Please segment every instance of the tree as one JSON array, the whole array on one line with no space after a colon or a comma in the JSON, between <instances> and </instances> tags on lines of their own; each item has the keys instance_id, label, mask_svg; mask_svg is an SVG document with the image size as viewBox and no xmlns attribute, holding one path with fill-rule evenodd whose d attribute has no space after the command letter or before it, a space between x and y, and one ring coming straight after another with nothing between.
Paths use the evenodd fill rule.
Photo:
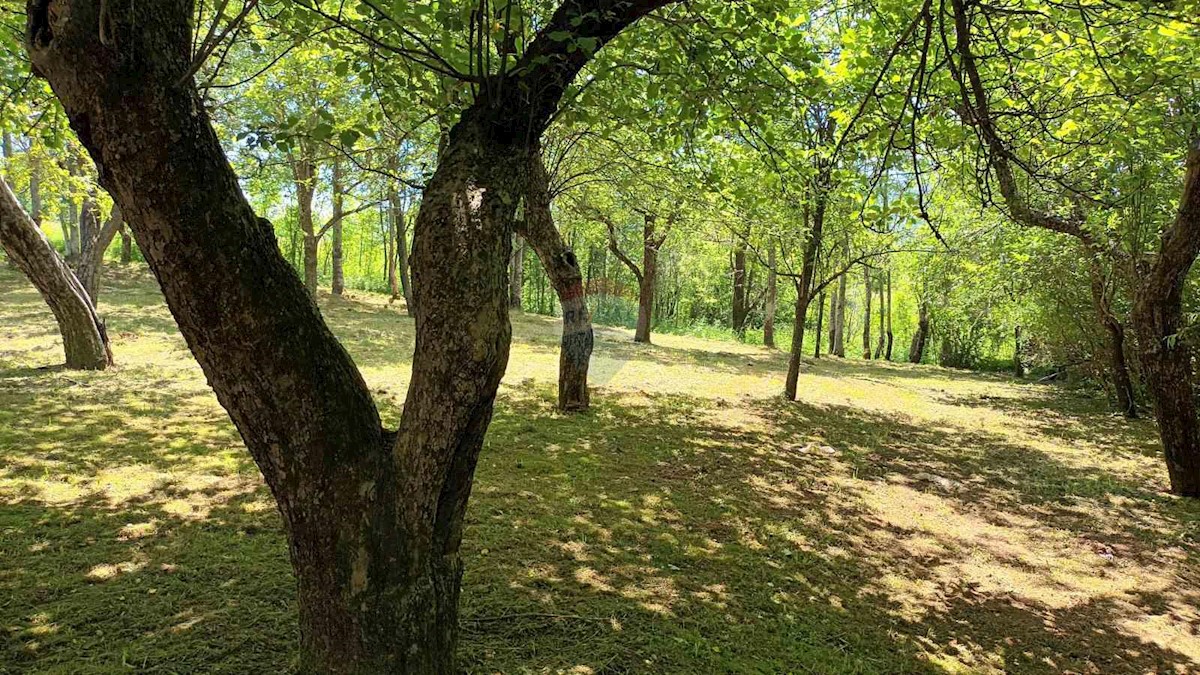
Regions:
<instances>
[{"instance_id":1,"label":"tree","mask_svg":"<svg viewBox=\"0 0 1200 675\"><path fill-rule=\"evenodd\" d=\"M1134 325L1139 337L1139 353L1157 420L1172 490L1183 496L1200 497L1200 422L1191 390L1192 372L1188 350L1177 343L1182 320L1181 288L1200 250L1200 141L1194 125L1186 135L1183 190L1174 220L1161 230L1158 253L1150 263L1134 255L1129 265L1134 279ZM1042 210L1031 204L1022 191L1012 166L1026 167L1000 136L972 42L973 18L963 0L952 2L958 64L953 73L960 91L963 113L972 123L983 146L989 150L989 169L994 173L1004 202L1016 220L1048 230L1074 235L1095 251L1100 247L1093 234L1083 228L1078 199L1069 218ZM1104 300L1102 284L1092 273L1094 296ZM1114 367L1124 354L1112 348Z\"/></svg>"},{"instance_id":2,"label":"tree","mask_svg":"<svg viewBox=\"0 0 1200 675\"><path fill-rule=\"evenodd\" d=\"M775 240L769 241L767 271L767 286L764 311L763 340L764 346L771 348L775 347L774 329L778 295L776 265L777 265ZM820 325L817 330L820 334Z\"/></svg>"},{"instance_id":3,"label":"tree","mask_svg":"<svg viewBox=\"0 0 1200 675\"><path fill-rule=\"evenodd\" d=\"M186 340L272 489L282 514L299 588L302 668L315 671L453 672L457 631L457 605L462 566L458 551L473 472L508 355L507 268L517 203L525 192L530 158L570 83L599 49L641 16L669 3L665 0L568 0L550 16L510 69L482 79L486 92L466 109L455 124L424 192L413 245L417 333L411 385L398 432L385 431L362 376L320 317L311 295L277 250L270 225L251 210L223 153L191 78L197 68L190 50L192 3L157 0L106 5L103 22L99 5L88 0L35 0L30 4L27 45L35 71L49 81L85 147L102 169L101 180L126 215ZM121 87L120 99L100 94Z\"/></svg>"},{"instance_id":4,"label":"tree","mask_svg":"<svg viewBox=\"0 0 1200 675\"><path fill-rule=\"evenodd\" d=\"M608 229L609 241L609 249L630 271L638 282L638 315L634 338L635 342L650 344L658 266L659 253L679 215L676 211L671 211L665 220L665 224L659 226L659 213L640 207L633 207L643 220L640 240L642 255L642 261L640 265L636 263L622 251L617 223L611 218L605 215L600 216Z\"/></svg>"},{"instance_id":5,"label":"tree","mask_svg":"<svg viewBox=\"0 0 1200 675\"><path fill-rule=\"evenodd\" d=\"M70 268L54 249L36 224L23 209L6 181L0 180L0 242L8 256L37 289L52 311L58 324L63 343L67 369L103 370L113 363L103 322L97 314L87 291Z\"/></svg>"},{"instance_id":6,"label":"tree","mask_svg":"<svg viewBox=\"0 0 1200 675\"><path fill-rule=\"evenodd\" d=\"M525 204L525 218L516 223L516 232L534 248L558 296L562 311L562 327L559 369L558 405L561 410L571 412L586 410L590 403L587 381L587 376L594 340L592 324L583 285L583 276L576 255L564 241L554 223L551 208L550 178L540 154L531 158Z\"/></svg>"}]
</instances>

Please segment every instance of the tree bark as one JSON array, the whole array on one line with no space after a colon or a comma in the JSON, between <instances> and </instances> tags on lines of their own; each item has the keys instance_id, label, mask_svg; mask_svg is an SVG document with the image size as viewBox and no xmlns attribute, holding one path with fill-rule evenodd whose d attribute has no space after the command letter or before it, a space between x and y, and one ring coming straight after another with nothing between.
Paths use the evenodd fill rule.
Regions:
<instances>
[{"instance_id":1,"label":"tree bark","mask_svg":"<svg viewBox=\"0 0 1200 675\"><path fill-rule=\"evenodd\" d=\"M415 229L413 268L418 311L412 376L398 432L385 432L362 376L322 320L312 296L279 252L270 223L254 215L229 165L190 76L192 3L167 0L108 3L101 32L98 3L88 0L32 0L28 14L28 47L35 71L49 80L76 132L101 170L101 181L126 214L182 333L265 477L282 515L300 593L300 670L322 672L454 673L463 519L475 466L507 360L511 333L506 306L506 269L516 206L524 192L529 158L567 87L592 54L546 36L566 32L603 45L632 21L666 2L618 0L570 1L553 14L513 68L520 80L469 107L452 130L424 194Z\"/></svg>"},{"instance_id":2,"label":"tree bark","mask_svg":"<svg viewBox=\"0 0 1200 675\"><path fill-rule=\"evenodd\" d=\"M0 181L0 242L9 258L37 289L54 314L63 342L66 367L70 369L102 370L113 363L103 322L99 318L83 285L35 224L24 211L6 181Z\"/></svg>"},{"instance_id":3,"label":"tree bark","mask_svg":"<svg viewBox=\"0 0 1200 675\"><path fill-rule=\"evenodd\" d=\"M343 169L340 157L335 159L333 164L332 195L331 259L332 275L331 290L334 295L341 296L345 290L344 272L343 228L344 212L344 200Z\"/></svg>"},{"instance_id":4,"label":"tree bark","mask_svg":"<svg viewBox=\"0 0 1200 675\"><path fill-rule=\"evenodd\" d=\"M525 203L525 219L517 224L517 231L534 249L560 301L563 319L560 351L558 405L561 410L571 412L586 410L590 402L587 382L588 370L594 343L594 333L583 285L583 275L574 252L565 242L555 226L552 215L549 179L541 155L536 155L531 160L530 171Z\"/></svg>"},{"instance_id":5,"label":"tree bark","mask_svg":"<svg viewBox=\"0 0 1200 675\"><path fill-rule=\"evenodd\" d=\"M893 349L894 337L892 326L892 294L891 273L890 268L887 273L886 282L887 293L886 310L887 317L886 326L886 348L885 359L891 362Z\"/></svg>"},{"instance_id":6,"label":"tree bark","mask_svg":"<svg viewBox=\"0 0 1200 675\"><path fill-rule=\"evenodd\" d=\"M121 245L120 262L123 264L128 264L132 262L132 244L133 246L132 236L122 220L122 225L120 229Z\"/></svg>"},{"instance_id":7,"label":"tree bark","mask_svg":"<svg viewBox=\"0 0 1200 675\"><path fill-rule=\"evenodd\" d=\"M412 285L412 278L409 257L409 249L407 231L407 220L404 205L398 192L393 188L389 195L389 211L393 220L395 236L395 256L401 292L405 301L406 311L410 316L415 316L416 308ZM395 286L392 293L395 294Z\"/></svg>"},{"instance_id":8,"label":"tree bark","mask_svg":"<svg viewBox=\"0 0 1200 675\"><path fill-rule=\"evenodd\" d=\"M1088 257L1088 267L1091 297L1097 318L1106 335L1104 344L1109 376L1115 394L1117 410L1127 418L1136 418L1138 414L1135 391L1126 359L1124 326L1113 310L1111 285L1107 283L1100 259L1085 246L1085 253Z\"/></svg>"},{"instance_id":9,"label":"tree bark","mask_svg":"<svg viewBox=\"0 0 1200 675\"><path fill-rule=\"evenodd\" d=\"M114 205L110 218L99 229L91 228L90 237L84 241L81 253L76 266L76 273L93 305L98 305L99 280L103 264L104 255L118 231L124 225L119 207Z\"/></svg>"},{"instance_id":10,"label":"tree bark","mask_svg":"<svg viewBox=\"0 0 1200 675\"><path fill-rule=\"evenodd\" d=\"M1014 376L1020 378L1024 376L1024 366L1022 358L1022 330L1020 324L1014 327L1014 342L1013 365Z\"/></svg>"},{"instance_id":11,"label":"tree bark","mask_svg":"<svg viewBox=\"0 0 1200 675\"><path fill-rule=\"evenodd\" d=\"M42 222L41 176L41 163L40 158L36 155L30 156L30 177L29 181L30 199L30 210L29 214L34 223L40 227Z\"/></svg>"},{"instance_id":12,"label":"tree bark","mask_svg":"<svg viewBox=\"0 0 1200 675\"><path fill-rule=\"evenodd\" d=\"M509 303L510 308L520 311L523 306L524 270L524 264L526 241L522 240L514 243L514 250L510 266Z\"/></svg>"},{"instance_id":13,"label":"tree bark","mask_svg":"<svg viewBox=\"0 0 1200 675\"><path fill-rule=\"evenodd\" d=\"M840 278L838 283L837 304L835 318L834 316L836 333L832 350L835 356L845 358L845 316L847 305L847 275L843 274Z\"/></svg>"},{"instance_id":14,"label":"tree bark","mask_svg":"<svg viewBox=\"0 0 1200 675\"><path fill-rule=\"evenodd\" d=\"M740 338L744 338L748 316L748 305L746 275L746 248L744 239L737 237L732 254L732 326L734 333Z\"/></svg>"},{"instance_id":15,"label":"tree bark","mask_svg":"<svg viewBox=\"0 0 1200 675\"><path fill-rule=\"evenodd\" d=\"M300 157L292 159L291 164L298 208L298 225L302 235L303 247L303 265L305 286L311 296L316 297L318 282L318 260L319 240L314 222L313 203L315 188L315 168L308 156L308 151L301 142Z\"/></svg>"},{"instance_id":16,"label":"tree bark","mask_svg":"<svg viewBox=\"0 0 1200 675\"><path fill-rule=\"evenodd\" d=\"M879 307L878 311L879 321L879 333L874 355L874 360L879 360L882 356L885 348L886 338L885 299L885 285L880 278L879 289Z\"/></svg>"},{"instance_id":17,"label":"tree bark","mask_svg":"<svg viewBox=\"0 0 1200 675\"><path fill-rule=\"evenodd\" d=\"M864 295L864 315L863 338L863 358L869 360L871 357L871 346L870 342L871 324L871 302L872 294L870 268L863 264L865 294Z\"/></svg>"},{"instance_id":18,"label":"tree bark","mask_svg":"<svg viewBox=\"0 0 1200 675\"><path fill-rule=\"evenodd\" d=\"M823 323L825 311L825 295L823 291L818 300L818 313L814 345L813 357L819 359L821 355L821 345L823 334Z\"/></svg>"},{"instance_id":19,"label":"tree bark","mask_svg":"<svg viewBox=\"0 0 1200 675\"><path fill-rule=\"evenodd\" d=\"M792 341L789 358L789 365L785 383L785 397L789 400L796 400L799 372L802 355L807 312L811 301L818 258L823 237L823 229L827 199L823 180L819 185L815 197L815 203L810 216L809 209L805 207L804 218L809 227L802 260L800 277L795 279L796 301ZM824 178L827 174L823 171L829 164L818 164L820 175Z\"/></svg>"},{"instance_id":20,"label":"tree bark","mask_svg":"<svg viewBox=\"0 0 1200 675\"><path fill-rule=\"evenodd\" d=\"M765 302L763 333L764 347L775 348L775 340L774 331L778 297L777 288L776 257L776 248L774 240L770 241L768 252L767 291Z\"/></svg>"},{"instance_id":21,"label":"tree bark","mask_svg":"<svg viewBox=\"0 0 1200 675\"><path fill-rule=\"evenodd\" d=\"M1200 498L1200 421L1197 417L1192 365L1192 349L1179 334L1185 324L1183 312L1183 291L1188 274L1200 252L1200 138L1192 138L1187 156L1183 195L1174 222L1163 233L1158 253L1153 262L1138 269L1140 281L1135 292L1133 312L1134 325L1137 332L1141 361L1165 456L1172 492L1185 497Z\"/></svg>"},{"instance_id":22,"label":"tree bark","mask_svg":"<svg viewBox=\"0 0 1200 675\"><path fill-rule=\"evenodd\" d=\"M923 299L919 301L919 313L917 330L914 332L909 352L909 361L917 365L923 361L925 349L928 341L930 325L927 303Z\"/></svg>"},{"instance_id":23,"label":"tree bark","mask_svg":"<svg viewBox=\"0 0 1200 675\"><path fill-rule=\"evenodd\" d=\"M651 328L653 316L659 247L662 242L656 235L656 216L649 214L644 214L642 274L639 280L639 297L638 316L634 341L649 344L651 340Z\"/></svg>"}]
</instances>

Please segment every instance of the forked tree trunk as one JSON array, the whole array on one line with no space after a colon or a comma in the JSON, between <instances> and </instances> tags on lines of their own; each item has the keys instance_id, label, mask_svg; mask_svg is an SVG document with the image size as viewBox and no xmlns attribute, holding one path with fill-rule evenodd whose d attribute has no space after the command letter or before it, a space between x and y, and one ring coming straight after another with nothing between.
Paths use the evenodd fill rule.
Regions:
<instances>
[{"instance_id":1,"label":"forked tree trunk","mask_svg":"<svg viewBox=\"0 0 1200 675\"><path fill-rule=\"evenodd\" d=\"M166 0L106 4L104 32L100 30L100 4L90 0L35 0L30 4L28 48L35 71L48 79L77 133L101 170L101 180L131 223L181 332L259 467L279 506L297 578L300 615L300 670L313 672L456 673L457 606L462 568L459 549L473 474L510 348L506 276L515 208L524 192L529 157L567 87L590 58L591 49L568 51L558 34L576 35L602 46L632 21L667 2L569 2L552 15L512 70L522 79L467 109L453 130L426 189L416 224L413 257L417 306L413 370L398 433L386 432L361 374L321 318L311 295L278 250L270 223L254 214L239 187L190 76L192 3Z\"/></svg>"},{"instance_id":2,"label":"forked tree trunk","mask_svg":"<svg viewBox=\"0 0 1200 675\"><path fill-rule=\"evenodd\" d=\"M112 363L105 330L83 285L35 224L24 211L6 181L0 181L0 242L9 258L24 274L37 289L54 314L63 342L66 366L71 369L102 370Z\"/></svg>"},{"instance_id":3,"label":"forked tree trunk","mask_svg":"<svg viewBox=\"0 0 1200 675\"><path fill-rule=\"evenodd\" d=\"M776 248L774 240L769 243L768 254L767 289L764 312L763 336L764 346L775 349L775 315L777 311L777 302L778 298L777 287L776 258Z\"/></svg>"},{"instance_id":4,"label":"forked tree trunk","mask_svg":"<svg viewBox=\"0 0 1200 675\"><path fill-rule=\"evenodd\" d=\"M833 354L841 358L845 358L845 316L847 305L847 275L844 274L839 278L838 287L836 312L834 317L836 334L834 337L834 342L832 349Z\"/></svg>"},{"instance_id":5,"label":"forked tree trunk","mask_svg":"<svg viewBox=\"0 0 1200 675\"><path fill-rule=\"evenodd\" d=\"M524 222L517 222L517 231L534 249L559 299L562 309L562 328L559 369L558 405L561 410L570 412L586 410L590 401L587 383L588 370L594 343L593 328L583 286L583 276L575 254L562 238L553 221L549 180L542 158L538 155L532 158L526 196Z\"/></svg>"}]
</instances>

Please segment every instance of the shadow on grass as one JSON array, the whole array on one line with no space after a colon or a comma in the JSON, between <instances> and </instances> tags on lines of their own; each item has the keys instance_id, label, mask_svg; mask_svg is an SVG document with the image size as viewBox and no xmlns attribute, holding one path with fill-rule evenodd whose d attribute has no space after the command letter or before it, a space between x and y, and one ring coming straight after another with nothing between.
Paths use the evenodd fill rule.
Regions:
<instances>
[{"instance_id":1,"label":"shadow on grass","mask_svg":"<svg viewBox=\"0 0 1200 675\"><path fill-rule=\"evenodd\" d=\"M1200 508L1163 494L1152 485L988 432L842 406L599 390L591 413L564 417L553 410L554 386L532 380L505 388L481 458L464 541L462 664L475 672L762 672L881 673L962 671L1143 673L1195 670L1200 663L1196 546ZM275 672L295 662L295 593L278 516L250 458L194 369L177 372L131 363L109 373L79 374L33 370L0 373L0 671L108 672L125 669L188 672ZM402 365L411 346L411 321L394 309L353 300L322 299L323 310L364 366ZM143 279L116 280L108 296L129 320L157 312ZM831 361L812 366L821 375L916 380L906 368ZM1052 399L1028 403L978 397L949 403L1033 415L1057 405ZM672 351L634 346L632 352L676 364ZM178 339L156 319L129 329ZM1066 410L1062 419L1090 428L1088 410ZM744 354L718 357L719 367L737 372ZM1098 428L1104 434L1137 434L1139 427ZM540 332L539 324L522 321L516 335ZM711 358L676 350L687 364ZM556 354L556 339L537 342ZM1124 458L1120 446L1105 461Z\"/></svg>"}]
</instances>

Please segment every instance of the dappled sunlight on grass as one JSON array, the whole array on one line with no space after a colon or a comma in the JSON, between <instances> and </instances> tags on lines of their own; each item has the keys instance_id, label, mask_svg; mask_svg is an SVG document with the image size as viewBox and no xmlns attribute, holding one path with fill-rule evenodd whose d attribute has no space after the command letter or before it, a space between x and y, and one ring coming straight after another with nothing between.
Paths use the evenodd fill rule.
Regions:
<instances>
[{"instance_id":1,"label":"dappled sunlight on grass","mask_svg":"<svg viewBox=\"0 0 1200 675\"><path fill-rule=\"evenodd\" d=\"M1101 402L1078 392L937 368L824 359L803 363L797 404L778 398L787 361L781 352L679 336L656 336L657 346L634 345L627 330L598 330L592 411L568 416L554 410L558 319L518 315L511 361L479 466L466 526L462 661L473 672L1080 672L1111 673L1186 672L1200 669L1200 507L1168 495L1151 423L1111 417ZM119 366L103 373L70 373L50 367L62 359L52 321L36 295L7 269L0 274L0 669L67 672L133 670L275 672L295 662L295 596L280 519L255 467L175 330L148 274L130 266L107 275L102 300ZM398 420L409 380L413 323L382 296L354 293L348 298L320 297L321 308L358 363L389 424Z\"/></svg>"}]
</instances>

